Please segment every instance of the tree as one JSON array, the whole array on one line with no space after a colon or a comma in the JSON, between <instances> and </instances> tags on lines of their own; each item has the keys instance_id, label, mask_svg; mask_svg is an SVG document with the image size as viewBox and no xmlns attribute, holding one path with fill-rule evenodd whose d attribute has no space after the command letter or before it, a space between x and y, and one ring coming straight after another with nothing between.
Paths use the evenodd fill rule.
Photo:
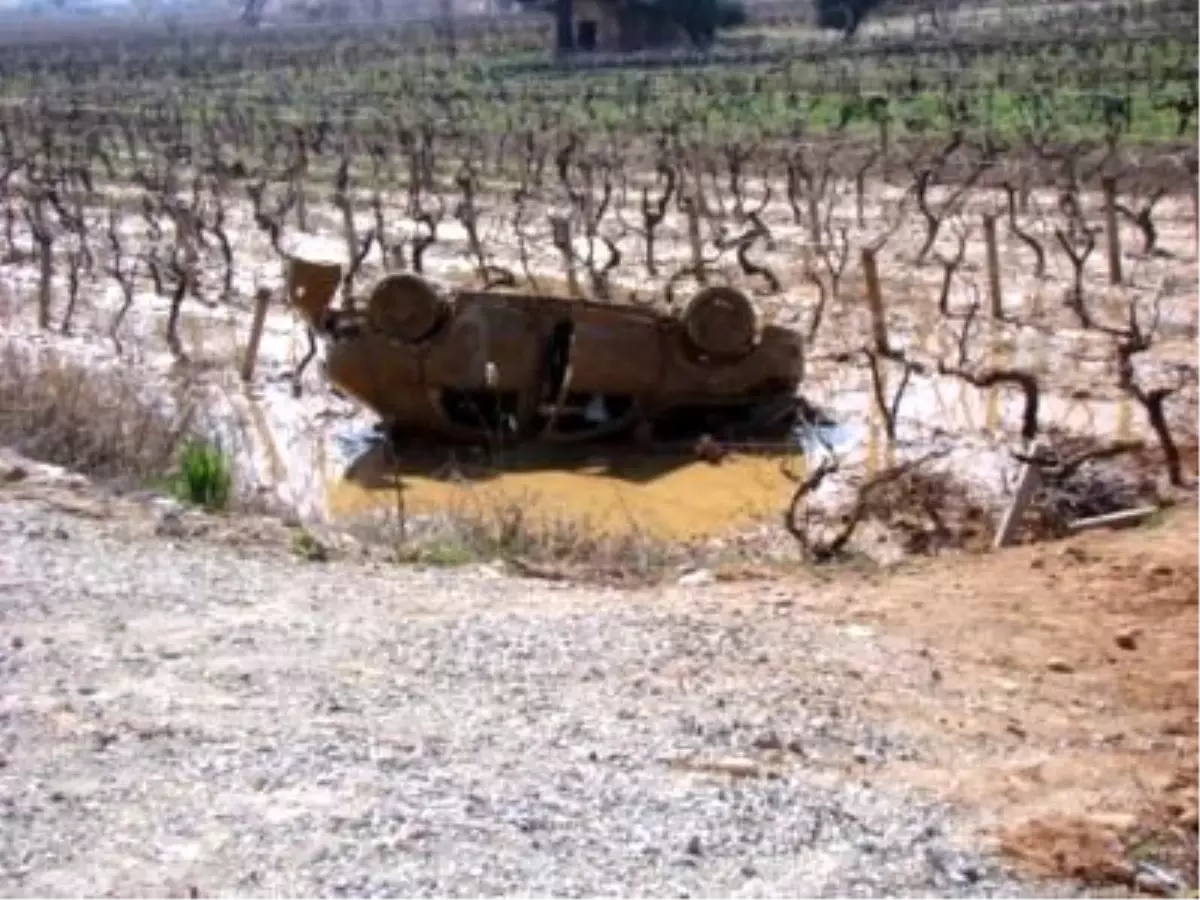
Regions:
<instances>
[{"instance_id":1,"label":"tree","mask_svg":"<svg viewBox=\"0 0 1200 900\"><path fill-rule=\"evenodd\" d=\"M842 31L848 39L852 36L869 12L881 4L882 0L814 0L818 28Z\"/></svg>"},{"instance_id":2,"label":"tree","mask_svg":"<svg viewBox=\"0 0 1200 900\"><path fill-rule=\"evenodd\" d=\"M244 0L242 7L242 11L241 18L244 24L252 27L256 27L261 23L263 11L266 4L266 0Z\"/></svg>"},{"instance_id":3,"label":"tree","mask_svg":"<svg viewBox=\"0 0 1200 900\"><path fill-rule=\"evenodd\" d=\"M745 8L736 0L652 0L645 4L652 14L656 13L683 30L697 46L707 46L714 40L718 31L739 26L746 22Z\"/></svg>"}]
</instances>

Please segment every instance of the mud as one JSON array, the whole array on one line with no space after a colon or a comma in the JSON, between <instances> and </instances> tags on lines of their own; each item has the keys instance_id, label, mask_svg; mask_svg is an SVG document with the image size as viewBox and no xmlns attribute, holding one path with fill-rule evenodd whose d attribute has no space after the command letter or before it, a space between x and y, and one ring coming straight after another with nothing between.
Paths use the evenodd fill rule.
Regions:
<instances>
[{"instance_id":1,"label":"mud","mask_svg":"<svg viewBox=\"0 0 1200 900\"><path fill-rule=\"evenodd\" d=\"M457 510L468 512L520 508L533 523L573 522L586 530L615 534L639 531L658 539L671 540L710 537L779 517L794 486L782 470L796 454L733 454L714 464L697 458L695 454L641 454L628 449L601 447L567 456L512 456L489 461L483 453L450 458L433 450L392 462L391 454L379 446L358 457L343 478L330 485L327 495L328 509L336 517L349 519L387 503L403 502L408 513L418 515Z\"/></svg>"}]
</instances>

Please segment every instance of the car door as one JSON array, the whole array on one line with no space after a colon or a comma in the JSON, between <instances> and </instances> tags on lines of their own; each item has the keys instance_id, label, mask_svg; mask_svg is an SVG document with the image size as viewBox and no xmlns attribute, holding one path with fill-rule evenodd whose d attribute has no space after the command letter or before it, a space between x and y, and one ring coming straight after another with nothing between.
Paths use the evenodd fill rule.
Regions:
<instances>
[{"instance_id":1,"label":"car door","mask_svg":"<svg viewBox=\"0 0 1200 900\"><path fill-rule=\"evenodd\" d=\"M581 303L572 312L573 333L569 361L571 393L624 397L636 400L653 391L661 378L663 364L662 331L655 317L637 309Z\"/></svg>"}]
</instances>

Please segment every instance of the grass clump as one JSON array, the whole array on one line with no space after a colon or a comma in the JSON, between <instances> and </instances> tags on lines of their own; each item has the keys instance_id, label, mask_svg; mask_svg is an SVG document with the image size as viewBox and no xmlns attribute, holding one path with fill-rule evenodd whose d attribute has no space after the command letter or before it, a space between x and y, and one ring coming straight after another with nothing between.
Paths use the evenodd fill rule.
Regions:
<instances>
[{"instance_id":1,"label":"grass clump","mask_svg":"<svg viewBox=\"0 0 1200 900\"><path fill-rule=\"evenodd\" d=\"M233 493L233 477L231 460L222 450L219 444L198 438L192 438L184 447L181 455L179 468L172 481L173 492L179 500L213 511L228 509Z\"/></svg>"}]
</instances>

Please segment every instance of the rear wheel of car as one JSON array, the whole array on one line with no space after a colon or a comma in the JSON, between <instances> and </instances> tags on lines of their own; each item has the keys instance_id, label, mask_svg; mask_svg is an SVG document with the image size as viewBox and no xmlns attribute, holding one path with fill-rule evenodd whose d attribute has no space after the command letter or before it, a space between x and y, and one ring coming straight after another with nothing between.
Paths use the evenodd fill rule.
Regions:
<instances>
[{"instance_id":1,"label":"rear wheel of car","mask_svg":"<svg viewBox=\"0 0 1200 900\"><path fill-rule=\"evenodd\" d=\"M757 339L758 319L754 306L746 295L737 289L726 286L713 286L701 290L689 301L681 317L685 335L694 349L702 354L721 360L732 360L740 358L752 350Z\"/></svg>"},{"instance_id":2,"label":"rear wheel of car","mask_svg":"<svg viewBox=\"0 0 1200 900\"><path fill-rule=\"evenodd\" d=\"M371 328L389 337L412 343L423 341L432 336L442 322L447 310L447 302L428 281L411 273L398 273L383 277L373 289L367 303L367 317Z\"/></svg>"}]
</instances>

